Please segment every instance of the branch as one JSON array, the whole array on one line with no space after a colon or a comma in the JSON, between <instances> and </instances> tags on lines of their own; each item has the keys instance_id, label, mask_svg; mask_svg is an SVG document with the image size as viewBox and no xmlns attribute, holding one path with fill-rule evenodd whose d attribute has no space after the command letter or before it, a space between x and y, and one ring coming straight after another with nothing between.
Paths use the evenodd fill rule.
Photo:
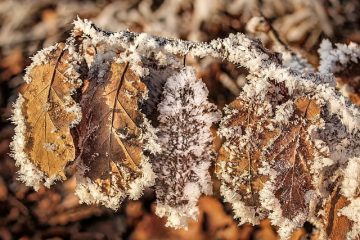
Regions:
<instances>
[{"instance_id":1,"label":"branch","mask_svg":"<svg viewBox=\"0 0 360 240\"><path fill-rule=\"evenodd\" d=\"M156 52L163 51L167 53L179 55L190 55L201 58L208 56L228 61L234 64L240 65L247 68L251 74L257 78L268 78L285 84L291 95L295 90L300 91L306 94L314 93L320 96L326 103L331 113L338 115L350 131L357 131L360 127L360 114L359 109L352 105L348 100L335 90L335 79L332 75L315 72L298 71L287 67L282 64L281 55L270 51L263 47L260 41L252 39L241 33L231 34L226 38L222 39L216 39L209 42L196 42L166 38L154 36L144 33L136 33L128 31L112 32L103 31L87 20L78 19L74 21L73 37L83 37L89 39L94 46L102 43L110 47L118 47L146 53L151 51Z\"/></svg>"},{"instance_id":2,"label":"branch","mask_svg":"<svg viewBox=\"0 0 360 240\"><path fill-rule=\"evenodd\" d=\"M225 59L234 64L238 64L249 69L250 72L257 73L258 77L267 77L272 78L279 82L283 82L288 83L291 87L293 81L298 81L306 83L314 83L318 84L323 83L335 83L334 79L318 73L305 73L288 69L282 65L281 56L277 53L272 52L268 49L264 48L260 40L255 40L248 37L241 33L231 34L226 38L222 39L216 39L209 42L195 42L176 39L172 39L154 36L144 33L141 34L128 31L112 32L108 32L100 29L86 19L82 20L78 18L74 23L74 33L80 32L89 37L94 45L101 42L113 46L120 46L127 49L133 44L144 49L151 50L160 49L172 54L185 55L190 55L202 58L208 56L221 59Z\"/></svg>"}]
</instances>

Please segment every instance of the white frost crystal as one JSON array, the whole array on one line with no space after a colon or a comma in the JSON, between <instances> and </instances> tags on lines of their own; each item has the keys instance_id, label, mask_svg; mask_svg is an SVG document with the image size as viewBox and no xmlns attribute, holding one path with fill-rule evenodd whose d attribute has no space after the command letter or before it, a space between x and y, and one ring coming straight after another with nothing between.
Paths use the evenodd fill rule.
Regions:
<instances>
[{"instance_id":1,"label":"white frost crystal","mask_svg":"<svg viewBox=\"0 0 360 240\"><path fill-rule=\"evenodd\" d=\"M26 128L25 121L24 117L22 113L22 105L25 100L20 93L16 102L13 107L13 115L11 119L14 124L16 125L15 130L15 134L12 142L10 145L12 153L11 154L16 161L16 166L20 167L19 172L18 170L19 175L19 179L27 185L27 186L34 187L35 190L38 190L42 182L45 177L43 173L29 160L27 154L24 150L25 150L25 140Z\"/></svg>"},{"instance_id":2,"label":"white frost crystal","mask_svg":"<svg viewBox=\"0 0 360 240\"><path fill-rule=\"evenodd\" d=\"M345 68L348 64L352 62L357 63L360 61L360 46L355 43L350 43L349 45L343 44L339 44L341 43L336 44L336 48L333 48L332 44L328 39L324 39L321 44L319 49L320 59L319 71L324 74L336 73L340 71Z\"/></svg>"},{"instance_id":3,"label":"white frost crystal","mask_svg":"<svg viewBox=\"0 0 360 240\"><path fill-rule=\"evenodd\" d=\"M360 157L350 158L348 164L344 171L344 179L342 183L342 191L343 195L349 198L352 198L356 196L356 195L360 195Z\"/></svg>"},{"instance_id":4,"label":"white frost crystal","mask_svg":"<svg viewBox=\"0 0 360 240\"><path fill-rule=\"evenodd\" d=\"M157 177L155 187L157 198L157 208L156 212L159 216L168 218L167 225L176 228L187 228L188 219L197 219L198 212L197 201L201 194L212 194L212 188L211 178L208 170L214 157L212 149L212 136L210 128L213 123L219 120L220 114L215 105L209 103L207 99L208 91L204 83L200 80L196 78L194 70L189 67L185 67L184 69L170 77L165 84L163 94L163 99L158 106L160 114L158 118L160 123L157 134L158 138L158 142L161 148L161 153L154 156L152 161Z\"/></svg>"}]
</instances>

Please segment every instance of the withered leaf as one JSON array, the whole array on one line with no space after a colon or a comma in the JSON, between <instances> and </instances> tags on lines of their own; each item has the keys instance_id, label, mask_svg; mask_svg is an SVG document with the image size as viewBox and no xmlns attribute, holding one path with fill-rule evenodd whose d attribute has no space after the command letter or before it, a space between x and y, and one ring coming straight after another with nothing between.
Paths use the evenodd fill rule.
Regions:
<instances>
[{"instance_id":1,"label":"withered leaf","mask_svg":"<svg viewBox=\"0 0 360 240\"><path fill-rule=\"evenodd\" d=\"M291 95L284 84L265 79L260 87L257 82L248 84L246 91L225 108L225 116L220 124L219 133L226 139L219 152L217 163L217 174L221 181L221 193L226 201L232 203L235 215L242 222L258 223L262 218L268 216L274 224L280 226L281 237L289 237L292 230L302 225L313 213L314 207L310 209L310 205L314 206L317 195L315 186L313 186L314 174L312 167L316 156L325 157L315 149L311 133L319 127L320 119L320 106L315 99L301 95Z\"/></svg>"},{"instance_id":2,"label":"withered leaf","mask_svg":"<svg viewBox=\"0 0 360 240\"><path fill-rule=\"evenodd\" d=\"M294 103L294 112L287 125L284 126L275 124L275 128L279 128L279 134L272 139L272 143L265 151L266 153L264 158L277 173L275 181L275 195L280 202L283 214L286 218L293 219L297 214L307 212L308 206L306 199L307 192L314 189L311 182L312 180L310 166L313 162L315 149L309 135L309 127L317 124L320 117L320 109L315 100L304 98L297 98Z\"/></svg>"},{"instance_id":3,"label":"withered leaf","mask_svg":"<svg viewBox=\"0 0 360 240\"><path fill-rule=\"evenodd\" d=\"M349 204L349 202L345 197L340 194L340 188L336 187L326 202L324 208L324 216L322 220L324 224L324 230L326 235L332 240L337 240L346 239L347 234L350 230L352 224L350 220L345 216L339 214L341 209Z\"/></svg>"},{"instance_id":4,"label":"withered leaf","mask_svg":"<svg viewBox=\"0 0 360 240\"><path fill-rule=\"evenodd\" d=\"M75 154L75 150L73 140L70 131L70 127L78 121L81 116L77 113L78 108L71 94L80 86L81 82L77 78L77 74L71 65L72 57L69 53L68 47L64 44L58 44L55 48L47 53L43 56L44 60L37 64L29 70L27 78L32 80L21 91L24 101L21 109L23 114L26 127L24 151L28 154L29 160L37 166L39 170L43 172L48 179L52 179L65 178L64 172L64 168L68 162L74 160Z\"/></svg>"},{"instance_id":5,"label":"withered leaf","mask_svg":"<svg viewBox=\"0 0 360 240\"><path fill-rule=\"evenodd\" d=\"M220 129L225 129L230 132L219 133L226 137L226 141L220 149L217 160L216 171L221 180L223 185L235 192L241 197L240 201L247 207L253 207L256 212L253 212L252 218L258 219L260 207L259 192L263 186L263 182L267 180L267 176L260 174L259 169L261 163L262 149L268 144L269 139L273 138L277 131L263 128L270 123L269 118L271 115L271 109L267 108L266 104L259 101L251 101L248 99L239 97L228 106L226 110L231 116L221 123ZM258 111L259 108L268 109L260 113ZM250 216L240 216L240 218L247 218Z\"/></svg>"},{"instance_id":6,"label":"withered leaf","mask_svg":"<svg viewBox=\"0 0 360 240\"><path fill-rule=\"evenodd\" d=\"M103 77L99 77L99 72L95 71L95 77L93 76L84 92L81 104L83 111L83 118L80 124L79 132L81 137L80 142L80 146L81 152L80 157L86 170L83 177L78 179L78 188L77 193L80 198L87 198L82 200L89 203L98 201L107 206L113 208L117 208L121 200L127 195L130 190L130 184L143 175L140 166L143 156L143 139L141 126L143 123L143 116L138 107L147 89L138 76L131 71L128 64L111 62L110 65L104 63L99 67L106 69L107 74ZM90 190L94 185L98 192L90 197L83 197L80 188L81 185L87 194L92 194Z\"/></svg>"}]
</instances>

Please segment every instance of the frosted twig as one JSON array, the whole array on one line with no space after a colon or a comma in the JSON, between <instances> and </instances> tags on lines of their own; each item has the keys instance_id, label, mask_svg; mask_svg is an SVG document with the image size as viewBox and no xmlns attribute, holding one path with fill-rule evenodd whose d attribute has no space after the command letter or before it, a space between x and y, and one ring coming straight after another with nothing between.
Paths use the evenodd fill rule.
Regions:
<instances>
[{"instance_id":1,"label":"frosted twig","mask_svg":"<svg viewBox=\"0 0 360 240\"><path fill-rule=\"evenodd\" d=\"M222 39L216 39L209 42L195 42L176 39L165 38L142 33L141 34L128 31L112 32L108 32L100 29L87 20L77 19L74 23L74 33L80 32L89 37L94 45L101 43L105 43L111 46L120 46L124 48L129 48L131 44L137 43L141 48L150 50L161 49L173 54L186 55L188 54L193 56L202 58L208 56L221 59L225 59L232 63L241 65L247 68L252 72L256 73L261 77L267 77L272 78L279 82L285 82L297 81L307 83L323 83L334 82L329 77L318 73L306 73L287 68L282 65L281 58L279 54L270 51L263 47L259 40L252 39L241 33L231 34L226 38Z\"/></svg>"},{"instance_id":2,"label":"frosted twig","mask_svg":"<svg viewBox=\"0 0 360 240\"><path fill-rule=\"evenodd\" d=\"M333 76L328 74L324 74L317 72L301 71L287 67L282 62L280 54L272 52L263 47L262 42L250 38L241 33L231 34L226 38L222 39L216 39L209 42L196 42L152 36L145 33L136 33L128 31L112 32L105 31L98 28L88 20L82 20L78 18L74 23L73 35L87 37L94 46L102 43L114 48L118 47L126 49L132 48L136 46L138 51L148 52L151 51L157 52L164 51L171 54L184 55L189 55L202 58L206 56L222 59L247 68L251 74L255 76L259 79L272 79L278 83L283 82L289 90L290 96L295 89L306 94L316 92L326 103L331 113L337 114L347 126L349 130L358 130L356 126L360 126L360 114L359 109L355 107L335 90L335 80Z\"/></svg>"}]
</instances>

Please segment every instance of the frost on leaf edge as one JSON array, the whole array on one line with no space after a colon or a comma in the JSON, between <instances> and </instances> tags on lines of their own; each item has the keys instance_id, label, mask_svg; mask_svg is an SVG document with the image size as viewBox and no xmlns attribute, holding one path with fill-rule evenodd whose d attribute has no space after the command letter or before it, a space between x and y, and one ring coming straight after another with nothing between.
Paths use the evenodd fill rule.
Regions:
<instances>
[{"instance_id":1,"label":"frost on leaf edge","mask_svg":"<svg viewBox=\"0 0 360 240\"><path fill-rule=\"evenodd\" d=\"M19 93L17 100L13 105L12 115L10 119L15 126L15 133L11 142L10 145L11 156L15 159L15 165L19 167L18 174L19 174L18 179L26 184L26 186L34 188L37 192L42 184L48 188L56 181L61 180L61 176L57 175L50 177L46 176L43 172L39 170L37 166L29 160L27 153L25 151L26 139L25 141L26 129L25 119L22 110L25 100L21 94ZM39 51L32 57L32 63L26 68L24 77L25 84L31 84L32 80L30 77L30 72L36 67L47 63L47 58L50 53L58 48L61 43L57 43ZM70 77L68 80L75 85L79 86L83 83L75 68L83 59L76 53L75 48L72 42L68 42L65 46L63 50L67 50L71 53L70 57L70 61L68 61L69 67L67 71ZM68 113L73 113L77 117L69 124L69 128L75 127L80 121L82 117L81 109L79 103L74 102L73 105L65 109ZM76 88L70 90L70 97L76 92Z\"/></svg>"}]
</instances>

